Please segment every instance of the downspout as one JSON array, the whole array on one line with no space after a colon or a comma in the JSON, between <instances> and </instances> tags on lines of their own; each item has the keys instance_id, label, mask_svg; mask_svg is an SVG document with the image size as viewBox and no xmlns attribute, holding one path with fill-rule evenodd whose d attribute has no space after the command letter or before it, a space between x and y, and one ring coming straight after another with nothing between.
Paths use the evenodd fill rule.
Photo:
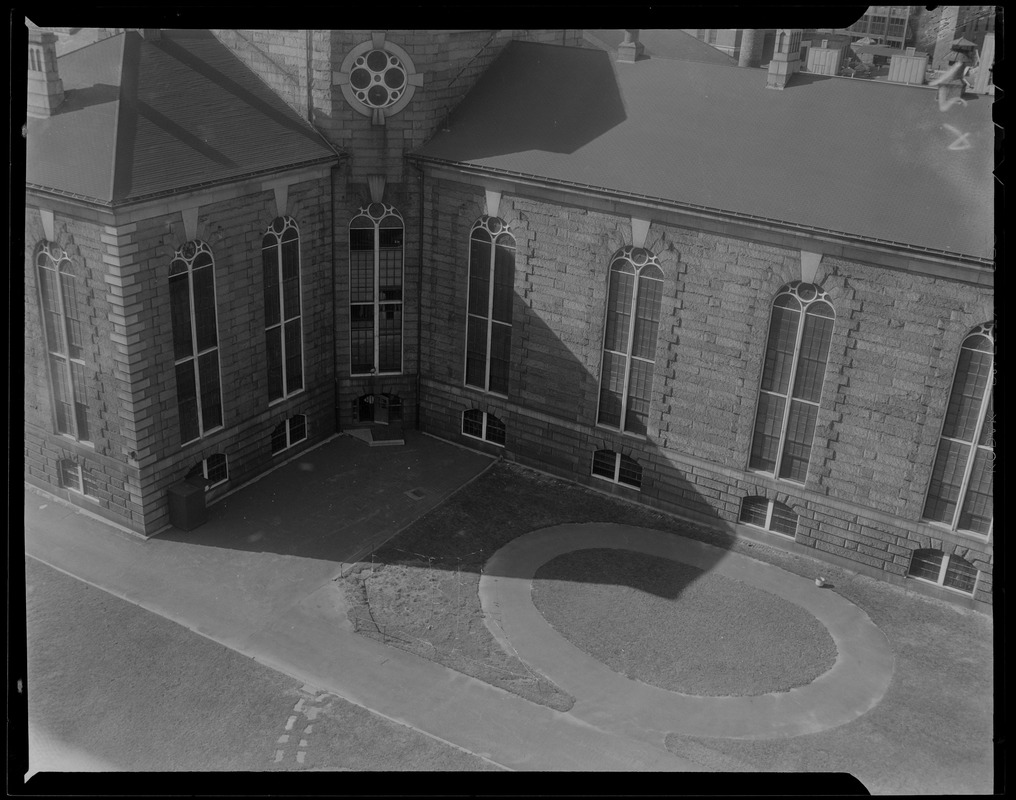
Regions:
<instances>
[{"instance_id":1,"label":"downspout","mask_svg":"<svg viewBox=\"0 0 1016 800\"><path fill-rule=\"evenodd\" d=\"M337 361L338 343L336 287L337 289L336 272L335 217L334 217L336 173L342 168L343 163L341 159L337 164L332 167L329 197L329 217L331 260L331 290L332 322L331 331L333 343L332 371L333 375L333 409L335 417L335 429L337 433L341 433L341 416L339 406L339 371Z\"/></svg>"},{"instance_id":2,"label":"downspout","mask_svg":"<svg viewBox=\"0 0 1016 800\"><path fill-rule=\"evenodd\" d=\"M415 429L420 431L421 387L421 380L423 356L422 333L422 300L424 247L423 246L424 224L424 206L425 174L423 168L414 161L407 159L407 163L411 165L419 174L418 226L418 264L417 287L417 352L418 362L416 380L417 411L415 421Z\"/></svg>"}]
</instances>

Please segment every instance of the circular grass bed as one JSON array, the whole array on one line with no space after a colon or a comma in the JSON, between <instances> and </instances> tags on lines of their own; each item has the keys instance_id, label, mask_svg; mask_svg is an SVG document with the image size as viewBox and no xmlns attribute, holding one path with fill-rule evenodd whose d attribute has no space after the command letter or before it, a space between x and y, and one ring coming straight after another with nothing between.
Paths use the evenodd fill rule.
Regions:
<instances>
[{"instance_id":1,"label":"circular grass bed","mask_svg":"<svg viewBox=\"0 0 1016 800\"><path fill-rule=\"evenodd\" d=\"M759 588L678 561L620 549L600 548L564 553L541 566L534 578L532 596L537 609L562 636L618 673L667 690L701 696L747 696L786 691L809 683L832 667L838 651L827 629L806 610Z\"/></svg>"}]
</instances>

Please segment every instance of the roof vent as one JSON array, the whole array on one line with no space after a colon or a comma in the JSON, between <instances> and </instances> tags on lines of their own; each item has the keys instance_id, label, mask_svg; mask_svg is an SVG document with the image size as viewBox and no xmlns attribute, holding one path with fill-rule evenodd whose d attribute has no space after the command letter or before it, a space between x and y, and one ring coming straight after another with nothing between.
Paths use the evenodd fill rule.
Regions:
<instances>
[{"instance_id":1,"label":"roof vent","mask_svg":"<svg viewBox=\"0 0 1016 800\"><path fill-rule=\"evenodd\" d=\"M644 53L644 47L639 40L639 29L626 30L624 33L624 40L618 47L618 62L629 63L633 63Z\"/></svg>"},{"instance_id":2,"label":"roof vent","mask_svg":"<svg viewBox=\"0 0 1016 800\"><path fill-rule=\"evenodd\" d=\"M53 33L40 30L36 28L30 28L29 33L27 112L29 116L46 118L51 116L64 100L63 85L58 72L56 50L57 36Z\"/></svg>"}]
</instances>

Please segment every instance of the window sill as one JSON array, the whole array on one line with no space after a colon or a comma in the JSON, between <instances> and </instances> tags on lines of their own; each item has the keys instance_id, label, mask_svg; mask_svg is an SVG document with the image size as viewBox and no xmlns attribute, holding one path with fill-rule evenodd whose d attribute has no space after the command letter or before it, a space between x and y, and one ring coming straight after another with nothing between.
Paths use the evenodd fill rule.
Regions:
<instances>
[{"instance_id":1,"label":"window sill","mask_svg":"<svg viewBox=\"0 0 1016 800\"><path fill-rule=\"evenodd\" d=\"M806 482L800 482L785 478L781 478L772 473L762 472L748 468L744 471L748 474L766 478L775 482L787 484L800 487L806 487Z\"/></svg>"},{"instance_id":2,"label":"window sill","mask_svg":"<svg viewBox=\"0 0 1016 800\"><path fill-rule=\"evenodd\" d=\"M57 434L64 442L85 448L91 451L95 451L95 443L92 441L78 439L66 433L58 432Z\"/></svg>"},{"instance_id":3,"label":"window sill","mask_svg":"<svg viewBox=\"0 0 1016 800\"><path fill-rule=\"evenodd\" d=\"M593 473L591 473L591 477L606 483L636 492L641 492L641 486L636 486Z\"/></svg>"},{"instance_id":4,"label":"window sill","mask_svg":"<svg viewBox=\"0 0 1016 800\"><path fill-rule=\"evenodd\" d=\"M506 400L509 400L509 395L482 388L467 384L462 384L465 389Z\"/></svg>"},{"instance_id":5,"label":"window sill","mask_svg":"<svg viewBox=\"0 0 1016 800\"><path fill-rule=\"evenodd\" d=\"M225 426L220 426L204 433L200 436L194 439L188 441L180 445L181 449L188 447L196 443L204 441L215 434L225 430Z\"/></svg>"},{"instance_id":6,"label":"window sill","mask_svg":"<svg viewBox=\"0 0 1016 800\"><path fill-rule=\"evenodd\" d=\"M393 372L355 373L350 372L350 378L361 378L384 377L400 376L406 374L401 370Z\"/></svg>"},{"instance_id":7,"label":"window sill","mask_svg":"<svg viewBox=\"0 0 1016 800\"><path fill-rule=\"evenodd\" d=\"M303 395L306 391L304 387L285 396L270 400L268 406L272 408L294 398Z\"/></svg>"},{"instance_id":8,"label":"window sill","mask_svg":"<svg viewBox=\"0 0 1016 800\"><path fill-rule=\"evenodd\" d=\"M464 432L460 432L462 436L467 438L497 447L505 448L505 445L485 439L484 438L471 435Z\"/></svg>"},{"instance_id":9,"label":"window sill","mask_svg":"<svg viewBox=\"0 0 1016 800\"><path fill-rule=\"evenodd\" d=\"M767 533L782 537L791 541L796 541L796 534L788 534L769 529L752 523L739 520L737 524L742 525L757 530L763 531Z\"/></svg>"},{"instance_id":10,"label":"window sill","mask_svg":"<svg viewBox=\"0 0 1016 800\"><path fill-rule=\"evenodd\" d=\"M648 433L644 434L639 434L615 428L598 423L596 423L595 428L624 436L637 441L644 442L649 441Z\"/></svg>"},{"instance_id":11,"label":"window sill","mask_svg":"<svg viewBox=\"0 0 1016 800\"><path fill-rule=\"evenodd\" d=\"M968 598L973 598L974 592L968 592L944 585L940 583L916 576L910 575L906 575L907 579L919 582L924 585L931 586Z\"/></svg>"},{"instance_id":12,"label":"window sill","mask_svg":"<svg viewBox=\"0 0 1016 800\"><path fill-rule=\"evenodd\" d=\"M954 529L944 523L932 520L922 519L921 523L930 527L937 531L963 537L981 543L986 543L990 541L991 537L991 533L983 534L972 531Z\"/></svg>"}]
</instances>

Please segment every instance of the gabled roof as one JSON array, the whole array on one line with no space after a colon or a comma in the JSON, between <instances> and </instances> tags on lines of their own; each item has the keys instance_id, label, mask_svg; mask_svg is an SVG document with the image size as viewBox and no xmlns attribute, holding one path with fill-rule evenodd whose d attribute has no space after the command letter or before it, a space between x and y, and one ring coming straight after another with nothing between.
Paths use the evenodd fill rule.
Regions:
<instances>
[{"instance_id":1,"label":"gabled roof","mask_svg":"<svg viewBox=\"0 0 1016 800\"><path fill-rule=\"evenodd\" d=\"M804 74L795 75L785 90L765 89L766 71L656 58L626 64L614 63L604 51L514 41L509 44L452 114L449 124L416 153L422 159L510 176L526 177L789 225L799 228L983 259L993 258L993 132L990 97L973 97L940 112L935 89Z\"/></svg>"},{"instance_id":2,"label":"gabled roof","mask_svg":"<svg viewBox=\"0 0 1016 800\"><path fill-rule=\"evenodd\" d=\"M208 31L162 31L160 42L147 41L135 30L107 38L59 57L58 66L66 98L51 118L29 118L27 129L27 184L105 204L116 205L162 194L337 159L323 137L277 96Z\"/></svg>"},{"instance_id":3,"label":"gabled roof","mask_svg":"<svg viewBox=\"0 0 1016 800\"><path fill-rule=\"evenodd\" d=\"M731 65L736 64L736 60L712 46L679 29L645 29L639 31L639 41L644 46L644 56ZM584 31L586 40L616 56L618 45L623 41L625 31L621 29L596 29Z\"/></svg>"}]
</instances>

